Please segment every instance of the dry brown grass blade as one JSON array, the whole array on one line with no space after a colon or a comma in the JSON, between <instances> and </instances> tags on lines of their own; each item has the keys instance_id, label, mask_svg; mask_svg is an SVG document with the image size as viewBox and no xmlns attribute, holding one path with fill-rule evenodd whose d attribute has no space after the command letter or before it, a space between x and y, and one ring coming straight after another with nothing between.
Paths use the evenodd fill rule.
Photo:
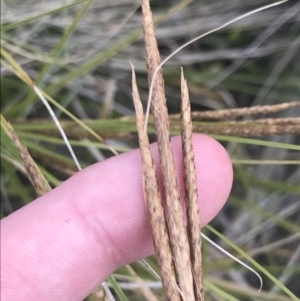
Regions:
<instances>
[{"instance_id":1,"label":"dry brown grass blade","mask_svg":"<svg viewBox=\"0 0 300 301\"><path fill-rule=\"evenodd\" d=\"M29 179L33 185L38 195L40 196L50 191L51 189L50 185L49 184L40 170L32 158L27 149L20 141L18 136L9 122L7 122L7 127L8 133L10 137L13 141L20 154L21 157Z\"/></svg>"},{"instance_id":2,"label":"dry brown grass blade","mask_svg":"<svg viewBox=\"0 0 300 301\"><path fill-rule=\"evenodd\" d=\"M138 284L143 294L147 301L158 301L157 297L156 297L145 283L135 272L132 268L131 266L127 265L126 267L129 273L135 280Z\"/></svg>"},{"instance_id":3,"label":"dry brown grass blade","mask_svg":"<svg viewBox=\"0 0 300 301\"><path fill-rule=\"evenodd\" d=\"M184 224L182 205L179 190L179 186L176 176L176 170L170 140L168 112L167 111L165 95L164 82L161 70L157 74L154 84L153 89L151 109L153 114L158 143L159 152L166 195L167 210L168 218L168 227L176 270L177 270L179 283L182 294L182 298L186 301L194 301L194 297L193 280L191 268L189 244L188 242L186 228ZM154 32L154 27L151 9L150 10L149 0L142 0L143 24L146 55L146 60L148 72L148 78L150 82L154 73L160 62L160 57Z\"/></svg>"},{"instance_id":4,"label":"dry brown grass blade","mask_svg":"<svg viewBox=\"0 0 300 301\"><path fill-rule=\"evenodd\" d=\"M152 156L150 150L149 142L147 134L144 131L144 117L140 97L138 92L134 70L132 70L132 79L133 97L136 114L136 121L139 138L139 143L141 151L143 175L143 181L145 196L145 200L148 217L153 239L155 251L160 269L162 281L164 288L167 300L181 301L176 281L175 271L173 266L171 250L169 243L169 239L162 204L162 200L160 190L157 182L155 168Z\"/></svg>"},{"instance_id":5,"label":"dry brown grass blade","mask_svg":"<svg viewBox=\"0 0 300 301\"><path fill-rule=\"evenodd\" d=\"M203 281L202 270L201 243L201 231L199 222L200 218L198 200L198 193L196 171L194 154L192 142L192 132L191 111L187 84L182 71L181 76L181 131L183 155L184 187L185 185L185 197L187 212L187 228L190 247L192 269L194 280L194 292L196 301L203 301L204 299Z\"/></svg>"},{"instance_id":6,"label":"dry brown grass blade","mask_svg":"<svg viewBox=\"0 0 300 301\"><path fill-rule=\"evenodd\" d=\"M101 285L99 286L93 291L92 296L98 301L109 301L109 299L107 295L103 286Z\"/></svg>"},{"instance_id":7,"label":"dry brown grass blade","mask_svg":"<svg viewBox=\"0 0 300 301\"><path fill-rule=\"evenodd\" d=\"M273 113L295 107L300 106L300 102L290 102L273 105L256 106L243 108L228 109L213 111L192 112L192 118L200 120L218 120L227 119L235 117L247 116L252 115L261 115ZM169 116L172 119L179 119L181 114L174 114Z\"/></svg>"}]
</instances>

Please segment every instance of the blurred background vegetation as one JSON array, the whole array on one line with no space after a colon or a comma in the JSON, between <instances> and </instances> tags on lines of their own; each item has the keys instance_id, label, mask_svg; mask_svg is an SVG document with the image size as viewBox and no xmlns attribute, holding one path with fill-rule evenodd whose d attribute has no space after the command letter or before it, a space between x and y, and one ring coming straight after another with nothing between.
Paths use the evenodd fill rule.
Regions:
<instances>
[{"instance_id":1,"label":"blurred background vegetation","mask_svg":"<svg viewBox=\"0 0 300 301\"><path fill-rule=\"evenodd\" d=\"M141 97L146 103L148 88L142 33L142 20L139 0L26 1L16 0L1 0L1 45L22 67L38 86L64 108L64 112L52 103L52 107L63 126L82 167L87 166L114 155L106 146L70 117L70 112L91 128L119 153L138 147L131 93L131 74L129 60L135 65ZM299 101L300 63L300 1L291 1L244 19L185 48L164 66L167 99L170 114L178 113L180 104L180 67L182 66L189 85L192 111L215 110L278 104ZM209 122L213 130L209 132L225 146L233 161L235 174L232 193L225 207L211 223L212 227L228 238L232 245L228 246L221 238L207 229L202 230L223 247L238 256L233 245L243 250L295 295L300 297L300 202L299 135L289 134L275 135L271 133L257 136L249 134L224 135L217 122ZM1 69L1 110L5 119L11 123L52 187L56 186L78 171L46 108L28 85L2 64ZM248 11L271 2L262 0L244 1L170 0L164 1L152 0L151 4L157 25L156 32L162 59L185 42ZM264 283L262 294L257 294L258 278L209 245L204 243L204 267L206 282L206 300L292 300L262 272ZM22 167L19 153L1 127L1 216L6 216L36 198L36 194ZM147 300L128 268L123 267L114 274L115 280L109 282L120 300ZM162 301L161 283L139 262L131 266L158 298ZM267 115L273 118L300 117L299 107ZM156 269L155 257L146 259ZM246 121L254 118L242 116L235 120ZM176 134L176 117L172 122ZM93 295L88 300L101 300ZM150 134L151 140L155 142L155 136Z\"/></svg>"}]
</instances>

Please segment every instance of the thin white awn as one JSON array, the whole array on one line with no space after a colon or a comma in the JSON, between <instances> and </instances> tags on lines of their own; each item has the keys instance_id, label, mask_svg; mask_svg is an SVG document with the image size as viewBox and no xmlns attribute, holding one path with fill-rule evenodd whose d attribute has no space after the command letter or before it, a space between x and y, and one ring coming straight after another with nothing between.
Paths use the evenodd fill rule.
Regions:
<instances>
[{"instance_id":1,"label":"thin white awn","mask_svg":"<svg viewBox=\"0 0 300 301\"><path fill-rule=\"evenodd\" d=\"M78 169L78 170L82 170L82 169L78 160L69 142L63 129L54 112L46 99L40 90L35 84L33 87L33 88L36 93L39 97L47 109L56 125L67 147Z\"/></svg>"}]
</instances>

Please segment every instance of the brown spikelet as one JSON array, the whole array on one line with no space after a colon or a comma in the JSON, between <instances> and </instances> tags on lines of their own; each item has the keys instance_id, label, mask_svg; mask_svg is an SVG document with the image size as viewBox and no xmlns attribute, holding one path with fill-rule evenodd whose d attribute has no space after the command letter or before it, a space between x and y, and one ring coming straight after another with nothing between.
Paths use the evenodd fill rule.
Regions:
<instances>
[{"instance_id":1,"label":"brown spikelet","mask_svg":"<svg viewBox=\"0 0 300 301\"><path fill-rule=\"evenodd\" d=\"M222 110L212 111L192 112L191 114L193 119L208 120L218 120L227 119L235 117L247 116L252 115L261 115L273 113L277 112L291 108L298 107L300 106L300 101L290 102L273 105L262 105L250 107L241 108L227 109ZM170 115L170 119L177 119L180 117L179 114Z\"/></svg>"},{"instance_id":2,"label":"brown spikelet","mask_svg":"<svg viewBox=\"0 0 300 301\"><path fill-rule=\"evenodd\" d=\"M194 132L200 132L204 134L210 134L246 137L264 136L269 135L300 134L300 117L287 117L285 118L269 118L250 120L237 121L201 122L194 120L193 125ZM97 127L96 132L104 138L110 138L127 139L128 137L132 137L135 129L133 126L134 118L130 117L123 117L118 120L121 127L124 124L122 131L114 127L109 128L105 125L99 125L99 122L91 119L85 121L85 123L92 127ZM63 125L66 135L70 138L80 139L87 138L92 140L94 137L79 126L74 121L60 120L60 123ZM48 125L49 129L39 128L38 130L35 126L35 131L55 137L61 137L59 131L51 126L49 119L45 121L37 120L31 120L21 121L14 121L15 129L21 129L24 125L29 126L43 123ZM179 122L179 114L177 119L171 119L170 131L179 131L180 127ZM150 116L149 120L151 124L153 118ZM108 148L105 144L103 147Z\"/></svg>"},{"instance_id":3,"label":"brown spikelet","mask_svg":"<svg viewBox=\"0 0 300 301\"><path fill-rule=\"evenodd\" d=\"M187 210L187 229L190 248L192 269L194 280L194 285L195 301L204 301L204 295L202 273L201 242L201 231L199 222L200 218L198 200L198 196L197 181L195 163L192 141L192 131L191 112L187 84L182 71L181 76L181 134L182 138L183 160L184 181L186 206Z\"/></svg>"},{"instance_id":4,"label":"brown spikelet","mask_svg":"<svg viewBox=\"0 0 300 301\"><path fill-rule=\"evenodd\" d=\"M230 121L219 123L222 124L226 124L239 126L240 125L250 125L248 126L255 125L267 125L271 126L276 125L300 125L300 117L286 117L282 118L269 118L250 120L234 121Z\"/></svg>"},{"instance_id":5,"label":"brown spikelet","mask_svg":"<svg viewBox=\"0 0 300 301\"><path fill-rule=\"evenodd\" d=\"M7 127L8 133L10 137L13 141L20 154L21 157L29 179L34 187L38 195L40 196L50 191L51 189L50 185L49 184L40 170L32 158L27 149L20 141L18 136L9 122L7 122Z\"/></svg>"},{"instance_id":6,"label":"brown spikelet","mask_svg":"<svg viewBox=\"0 0 300 301\"><path fill-rule=\"evenodd\" d=\"M166 198L168 218L168 227L175 264L178 276L179 284L183 299L187 301L192 301L196 299L194 297L193 280L191 268L189 244L187 237L187 232L184 223L182 206L173 155L170 142L169 123L165 97L164 82L161 70L158 73L154 83L151 108L152 110L157 137L161 165L163 178L166 194ZM152 13L150 9L149 0L142 0L143 23L146 54L146 60L148 72L148 79L151 80L156 69L160 63L160 57L157 46L157 42L155 37Z\"/></svg>"},{"instance_id":7,"label":"brown spikelet","mask_svg":"<svg viewBox=\"0 0 300 301\"><path fill-rule=\"evenodd\" d=\"M200 132L206 134L211 134L232 136L241 137L253 137L273 135L294 134L300 134L300 122L295 121L295 124L266 124L253 121L252 123L234 122L236 123L216 123L212 124L194 123L194 132ZM176 124L172 124L171 129L176 131L180 130L180 125Z\"/></svg>"},{"instance_id":8,"label":"brown spikelet","mask_svg":"<svg viewBox=\"0 0 300 301\"><path fill-rule=\"evenodd\" d=\"M166 226L160 191L157 181L154 163L150 150L148 137L144 130L144 116L139 94L138 92L134 70L132 70L132 79L133 97L136 114L136 122L139 138L139 143L141 151L142 160L143 178L144 194L148 217L153 239L155 251L160 269L162 281L164 288L166 297L168 301L174 300L175 301L179 301L180 299L179 291L176 283L176 279L172 259L171 249L169 243L169 239Z\"/></svg>"}]
</instances>

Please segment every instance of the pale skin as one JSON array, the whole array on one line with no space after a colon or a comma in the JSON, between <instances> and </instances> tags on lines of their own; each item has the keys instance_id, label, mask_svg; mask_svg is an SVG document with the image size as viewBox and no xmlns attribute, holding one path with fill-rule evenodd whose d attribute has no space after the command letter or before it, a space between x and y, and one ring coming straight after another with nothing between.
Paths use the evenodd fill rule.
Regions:
<instances>
[{"instance_id":1,"label":"pale skin","mask_svg":"<svg viewBox=\"0 0 300 301\"><path fill-rule=\"evenodd\" d=\"M141 162L139 149L93 165L76 174L57 188L7 217L1 221L1 300L50 300L81 301L120 266L144 258L154 252L143 199ZM202 226L211 221L223 206L230 192L232 183L232 167L228 154L220 144L211 138L197 134L193 138L197 175ZM182 162L180 137L173 137L172 143L179 182L182 190ZM151 146L157 169L159 168L157 144ZM162 174L158 171L160 184Z\"/></svg>"}]
</instances>

